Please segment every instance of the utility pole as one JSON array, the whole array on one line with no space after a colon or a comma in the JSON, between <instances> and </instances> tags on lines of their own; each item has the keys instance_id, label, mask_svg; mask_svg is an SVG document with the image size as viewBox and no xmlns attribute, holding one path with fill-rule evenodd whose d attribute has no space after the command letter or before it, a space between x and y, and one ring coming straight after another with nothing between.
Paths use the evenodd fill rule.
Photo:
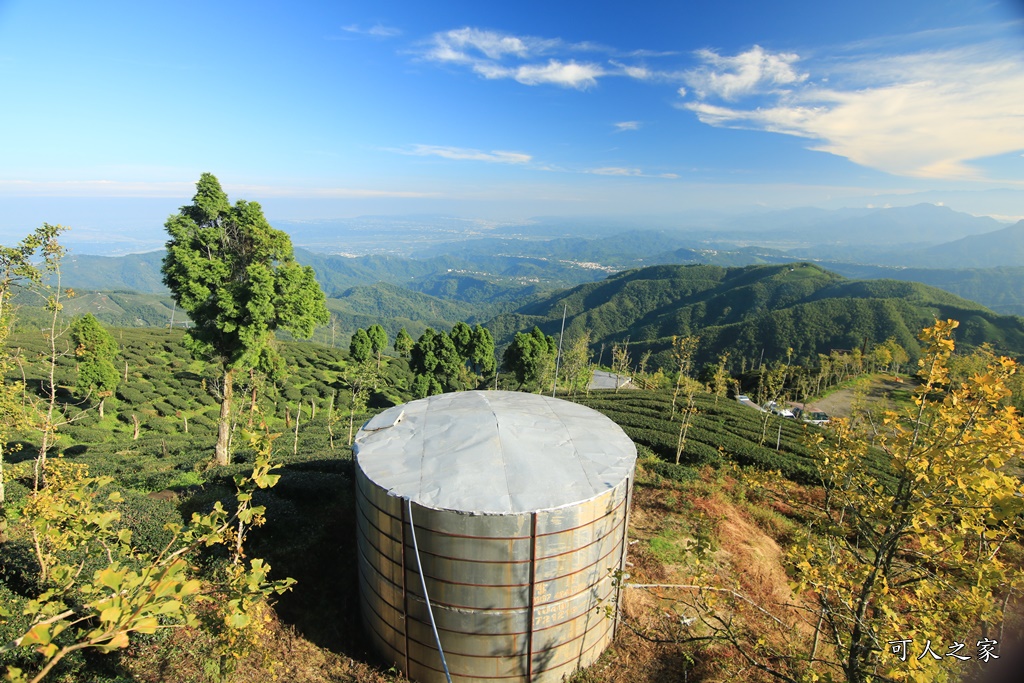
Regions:
<instances>
[{"instance_id":1,"label":"utility pole","mask_svg":"<svg viewBox=\"0 0 1024 683\"><path fill-rule=\"evenodd\" d=\"M554 399L557 387L557 377L559 368L561 351L562 349L562 340L564 333L564 328L567 310L567 303L563 303L563 315L559 340L558 349L556 357L556 365L554 377L552 396Z\"/></svg>"}]
</instances>

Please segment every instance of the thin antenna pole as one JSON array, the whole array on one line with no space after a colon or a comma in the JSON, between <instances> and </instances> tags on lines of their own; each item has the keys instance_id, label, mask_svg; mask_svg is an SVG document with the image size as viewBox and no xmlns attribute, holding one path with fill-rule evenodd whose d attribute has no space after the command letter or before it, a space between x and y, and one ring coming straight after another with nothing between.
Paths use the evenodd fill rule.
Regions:
<instances>
[{"instance_id":1,"label":"thin antenna pole","mask_svg":"<svg viewBox=\"0 0 1024 683\"><path fill-rule=\"evenodd\" d=\"M567 310L567 303L564 303L563 314L557 354L556 357L556 365L553 386L552 396L554 399L557 388L557 377L559 369L561 351L562 349L562 339L564 332L564 328Z\"/></svg>"}]
</instances>

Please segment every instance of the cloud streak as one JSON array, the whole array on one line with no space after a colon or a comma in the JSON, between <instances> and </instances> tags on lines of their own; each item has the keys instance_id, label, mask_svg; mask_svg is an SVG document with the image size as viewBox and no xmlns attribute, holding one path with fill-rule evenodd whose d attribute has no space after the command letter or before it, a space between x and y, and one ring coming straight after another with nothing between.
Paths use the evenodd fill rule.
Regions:
<instances>
[{"instance_id":1,"label":"cloud streak","mask_svg":"<svg viewBox=\"0 0 1024 683\"><path fill-rule=\"evenodd\" d=\"M376 23L373 27L365 28L353 23L353 25L341 27L345 32L363 35L368 35L379 38L385 38L396 37L402 35L402 31L398 28L381 25Z\"/></svg>"},{"instance_id":2,"label":"cloud streak","mask_svg":"<svg viewBox=\"0 0 1024 683\"><path fill-rule=\"evenodd\" d=\"M700 52L705 66L692 72L688 84L695 98L677 105L694 113L701 122L713 126L760 130L815 140L809 148L843 157L859 165L901 176L937 179L983 180L983 175L970 161L1024 149L1024 63L1011 54L977 48L881 57L870 56L834 65L827 78L815 83L796 69L797 55L770 55L758 48L732 58ZM757 100L750 106L740 106L736 101L748 97Z\"/></svg>"},{"instance_id":3,"label":"cloud streak","mask_svg":"<svg viewBox=\"0 0 1024 683\"><path fill-rule=\"evenodd\" d=\"M559 41L541 39L530 37L521 37L468 27L434 34L430 41L430 46L425 56L433 61L471 64L484 60L498 61L510 55L522 59L544 53L558 44Z\"/></svg>"},{"instance_id":4,"label":"cloud streak","mask_svg":"<svg viewBox=\"0 0 1024 683\"><path fill-rule=\"evenodd\" d=\"M609 166L611 167L601 167L589 169L583 172L589 174L594 175L618 177L628 177L645 178L676 179L680 178L679 174L671 173L655 173L657 174L645 173L641 168Z\"/></svg>"},{"instance_id":5,"label":"cloud streak","mask_svg":"<svg viewBox=\"0 0 1024 683\"><path fill-rule=\"evenodd\" d=\"M597 86L600 79L609 76L625 77L645 81L652 81L681 78L680 74L653 70L642 64L627 64L620 60L595 61L593 54L612 51L608 48L591 43L570 44L558 39L514 35L470 27L434 33L426 42L422 51L422 58L436 63L468 67L471 71L488 80L510 79L527 86L553 85L571 89L586 90ZM659 56L655 53L633 53L629 58L639 58L640 54Z\"/></svg>"},{"instance_id":6,"label":"cloud streak","mask_svg":"<svg viewBox=\"0 0 1024 683\"><path fill-rule=\"evenodd\" d=\"M511 164L525 164L532 161L532 156L521 152L495 150L490 152L467 148L417 144L405 149L393 150L403 154L414 156L435 156L451 160L481 161L490 163Z\"/></svg>"},{"instance_id":7,"label":"cloud streak","mask_svg":"<svg viewBox=\"0 0 1024 683\"><path fill-rule=\"evenodd\" d=\"M578 63L574 61L564 62L554 59L542 65L525 65L513 68L503 67L492 64L478 64L473 67L474 71L488 79L511 78L524 85L531 85L551 84L583 90L595 86L599 77L605 75L605 71L597 64Z\"/></svg>"}]
</instances>

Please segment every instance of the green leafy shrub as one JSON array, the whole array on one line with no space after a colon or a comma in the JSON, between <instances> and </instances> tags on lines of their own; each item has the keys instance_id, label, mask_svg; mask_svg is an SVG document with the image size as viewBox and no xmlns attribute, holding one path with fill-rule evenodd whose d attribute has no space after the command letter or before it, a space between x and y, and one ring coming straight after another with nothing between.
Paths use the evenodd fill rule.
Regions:
<instances>
[{"instance_id":1,"label":"green leafy shrub","mask_svg":"<svg viewBox=\"0 0 1024 683\"><path fill-rule=\"evenodd\" d=\"M217 428L217 422L203 414L199 414L189 418L190 431L194 429L211 430Z\"/></svg>"},{"instance_id":2,"label":"green leafy shrub","mask_svg":"<svg viewBox=\"0 0 1024 683\"><path fill-rule=\"evenodd\" d=\"M147 401L144 395L139 389L129 386L120 386L117 391L117 396L126 402L131 405L139 405Z\"/></svg>"},{"instance_id":3,"label":"green leafy shrub","mask_svg":"<svg viewBox=\"0 0 1024 683\"><path fill-rule=\"evenodd\" d=\"M16 508L22 506L30 493L31 489L17 480L7 478L4 483L5 487L5 505L9 505Z\"/></svg>"},{"instance_id":4,"label":"green leafy shrub","mask_svg":"<svg viewBox=\"0 0 1024 683\"><path fill-rule=\"evenodd\" d=\"M170 417L175 415L176 409L165 400L159 400L154 402L153 406L162 417Z\"/></svg>"},{"instance_id":5,"label":"green leafy shrub","mask_svg":"<svg viewBox=\"0 0 1024 683\"><path fill-rule=\"evenodd\" d=\"M83 411L74 416L74 425L81 427L92 427L99 423L99 416L97 410L83 410ZM109 400L105 407L110 408L111 404Z\"/></svg>"},{"instance_id":6,"label":"green leafy shrub","mask_svg":"<svg viewBox=\"0 0 1024 683\"><path fill-rule=\"evenodd\" d=\"M73 424L67 428L68 435L75 441L81 443L102 443L108 440L111 435L110 431L100 428L81 426L77 424Z\"/></svg>"},{"instance_id":7,"label":"green leafy shrub","mask_svg":"<svg viewBox=\"0 0 1024 683\"><path fill-rule=\"evenodd\" d=\"M115 507L121 514L121 527L131 530L133 546L144 553L155 555L159 553L172 538L172 533L163 528L167 523L182 524L183 520L174 503L168 500L158 500L133 490L122 490L122 501Z\"/></svg>"},{"instance_id":8,"label":"green leafy shrub","mask_svg":"<svg viewBox=\"0 0 1024 683\"><path fill-rule=\"evenodd\" d=\"M649 471L671 481L680 482L686 482L696 480L699 476L699 471L692 466L681 464L677 464L654 458L642 460L642 466Z\"/></svg>"},{"instance_id":9,"label":"green leafy shrub","mask_svg":"<svg viewBox=\"0 0 1024 683\"><path fill-rule=\"evenodd\" d=\"M172 393L164 397L164 401L177 410L188 410L190 406L190 402L180 396Z\"/></svg>"},{"instance_id":10,"label":"green leafy shrub","mask_svg":"<svg viewBox=\"0 0 1024 683\"><path fill-rule=\"evenodd\" d=\"M200 391L192 394L193 398L202 406L218 406L216 399L206 391Z\"/></svg>"}]
</instances>

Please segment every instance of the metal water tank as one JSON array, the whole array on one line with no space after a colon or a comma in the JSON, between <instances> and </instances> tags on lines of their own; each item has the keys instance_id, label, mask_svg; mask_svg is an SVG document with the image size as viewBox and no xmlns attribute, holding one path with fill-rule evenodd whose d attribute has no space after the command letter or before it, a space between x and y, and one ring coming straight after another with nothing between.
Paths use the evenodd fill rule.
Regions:
<instances>
[{"instance_id":1,"label":"metal water tank","mask_svg":"<svg viewBox=\"0 0 1024 683\"><path fill-rule=\"evenodd\" d=\"M365 424L355 439L359 577L363 621L382 656L421 683L445 681L445 663L454 681L485 680L536 683L561 680L563 675L593 663L613 639L616 622L603 609L619 600L612 572L624 566L628 515L636 455L634 444L614 422L588 407L540 395L497 391L476 391L438 395L388 409Z\"/></svg>"}]
</instances>

